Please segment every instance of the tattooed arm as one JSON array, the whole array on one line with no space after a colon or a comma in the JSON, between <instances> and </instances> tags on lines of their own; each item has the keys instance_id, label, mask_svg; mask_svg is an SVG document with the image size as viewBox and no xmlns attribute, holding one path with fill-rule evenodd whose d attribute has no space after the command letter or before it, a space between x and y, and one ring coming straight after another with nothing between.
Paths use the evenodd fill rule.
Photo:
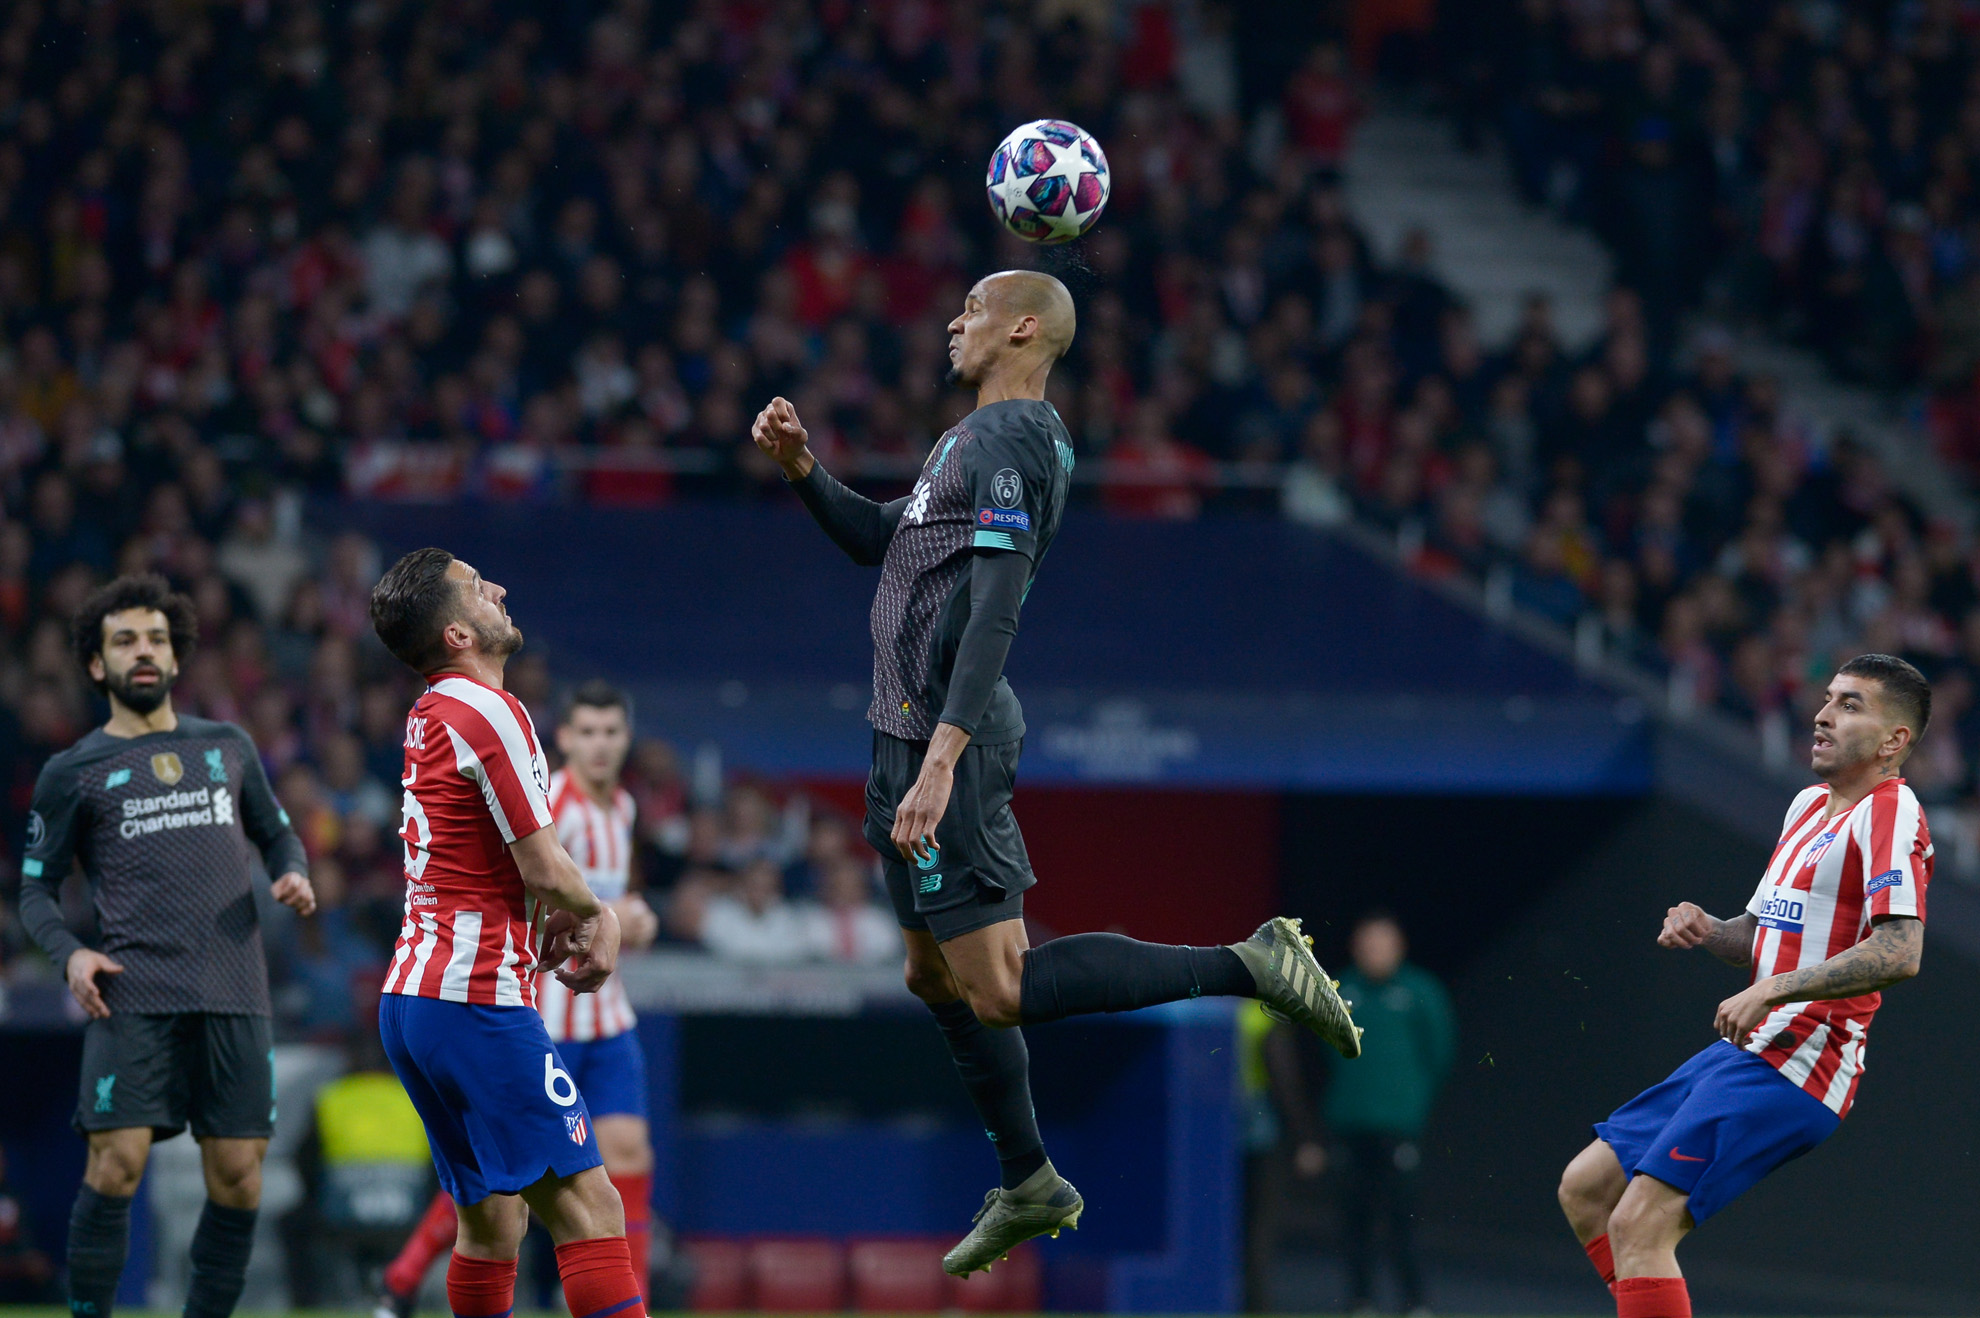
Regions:
<instances>
[{"instance_id":1,"label":"tattooed arm","mask_svg":"<svg viewBox=\"0 0 1980 1318\"><path fill-rule=\"evenodd\" d=\"M1658 941L1660 946L1671 948L1702 947L1720 960L1730 965L1744 967L1751 966L1752 946L1758 920L1749 912L1729 920L1716 919L1689 901L1670 908Z\"/></svg>"},{"instance_id":2,"label":"tattooed arm","mask_svg":"<svg viewBox=\"0 0 1980 1318\"><path fill-rule=\"evenodd\" d=\"M1769 996L1774 1005L1790 1002L1842 999L1879 991L1918 974L1923 948L1923 921L1913 916L1891 916L1878 921L1867 939L1815 966L1774 976Z\"/></svg>"},{"instance_id":3,"label":"tattooed arm","mask_svg":"<svg viewBox=\"0 0 1980 1318\"><path fill-rule=\"evenodd\" d=\"M1917 975L1922 961L1923 927L1921 919L1908 916L1888 916L1877 921L1869 937L1818 965L1762 979L1720 1005L1715 1024L1721 1036L1737 1044L1742 1042L1774 1008L1784 1003L1844 999L1879 991Z\"/></svg>"}]
</instances>

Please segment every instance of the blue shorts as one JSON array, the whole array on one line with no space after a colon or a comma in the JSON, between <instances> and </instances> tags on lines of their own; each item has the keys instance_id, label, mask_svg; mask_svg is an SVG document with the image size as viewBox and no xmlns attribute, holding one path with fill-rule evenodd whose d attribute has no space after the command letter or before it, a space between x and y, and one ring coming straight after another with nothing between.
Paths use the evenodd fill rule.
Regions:
<instances>
[{"instance_id":1,"label":"blue shorts","mask_svg":"<svg viewBox=\"0 0 1980 1318\"><path fill-rule=\"evenodd\" d=\"M536 1010L521 1006L486 1006L389 993L380 998L380 1037L391 1064L423 1121L441 1187L459 1203L476 1203L493 1193L519 1193L549 1174L564 1178L603 1164L588 1110L577 1084L565 1068Z\"/></svg>"},{"instance_id":2,"label":"blue shorts","mask_svg":"<svg viewBox=\"0 0 1980 1318\"><path fill-rule=\"evenodd\" d=\"M642 1048L634 1031L627 1031L614 1037L586 1042L564 1042L556 1047L594 1116L629 1115L645 1120L648 1116L648 1093L646 1067Z\"/></svg>"},{"instance_id":3,"label":"blue shorts","mask_svg":"<svg viewBox=\"0 0 1980 1318\"><path fill-rule=\"evenodd\" d=\"M1814 1148L1836 1130L1841 1119L1823 1103L1790 1082L1765 1061L1721 1039L1694 1056L1667 1079L1637 1096L1593 1128L1597 1138L1609 1144L1628 1176L1647 1174L1686 1193L1693 1223L1701 1223L1780 1166Z\"/></svg>"}]
</instances>

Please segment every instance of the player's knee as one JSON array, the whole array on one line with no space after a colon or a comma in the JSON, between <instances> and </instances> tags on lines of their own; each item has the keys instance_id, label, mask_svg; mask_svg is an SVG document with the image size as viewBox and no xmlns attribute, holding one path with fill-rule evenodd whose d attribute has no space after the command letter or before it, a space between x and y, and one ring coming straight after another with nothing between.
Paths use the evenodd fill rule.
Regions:
<instances>
[{"instance_id":1,"label":"player's knee","mask_svg":"<svg viewBox=\"0 0 1980 1318\"><path fill-rule=\"evenodd\" d=\"M257 1206L261 1189L261 1160L251 1153L242 1152L212 1159L205 1170L209 1197L227 1206L244 1208Z\"/></svg>"},{"instance_id":2,"label":"player's knee","mask_svg":"<svg viewBox=\"0 0 1980 1318\"><path fill-rule=\"evenodd\" d=\"M580 1211L577 1215L579 1228L585 1235L593 1237L607 1237L624 1234L624 1206L618 1191L607 1176L580 1177Z\"/></svg>"},{"instance_id":3,"label":"player's knee","mask_svg":"<svg viewBox=\"0 0 1980 1318\"><path fill-rule=\"evenodd\" d=\"M1608 1226L1613 1246L1619 1250L1656 1249L1673 1245L1682 1235L1683 1201L1665 1202L1663 1197L1636 1190L1634 1182L1632 1190L1625 1193L1610 1212Z\"/></svg>"},{"instance_id":4,"label":"player's knee","mask_svg":"<svg viewBox=\"0 0 1980 1318\"><path fill-rule=\"evenodd\" d=\"M931 965L911 956L906 963L904 977L907 988L916 997L927 1004L952 1001L959 996L957 987L947 968L941 964Z\"/></svg>"},{"instance_id":5,"label":"player's knee","mask_svg":"<svg viewBox=\"0 0 1980 1318\"><path fill-rule=\"evenodd\" d=\"M1626 1196L1611 1211L1608 1221L1609 1233L1613 1246L1620 1247L1640 1241L1646 1234L1647 1219L1640 1201Z\"/></svg>"},{"instance_id":6,"label":"player's knee","mask_svg":"<svg viewBox=\"0 0 1980 1318\"><path fill-rule=\"evenodd\" d=\"M1012 1028L1020 1025L1022 1020L1020 998L1016 985L997 984L973 989L969 992L968 997L972 1010L980 1021L994 1028Z\"/></svg>"},{"instance_id":7,"label":"player's knee","mask_svg":"<svg viewBox=\"0 0 1980 1318\"><path fill-rule=\"evenodd\" d=\"M1572 1218L1599 1206L1601 1187L1597 1178L1584 1167L1580 1159L1569 1163L1563 1171L1557 1190L1557 1199L1563 1210Z\"/></svg>"},{"instance_id":8,"label":"player's knee","mask_svg":"<svg viewBox=\"0 0 1980 1318\"><path fill-rule=\"evenodd\" d=\"M88 1158L85 1181L96 1193L124 1197L134 1194L142 1177L146 1159L143 1153L115 1145L91 1148Z\"/></svg>"}]
</instances>

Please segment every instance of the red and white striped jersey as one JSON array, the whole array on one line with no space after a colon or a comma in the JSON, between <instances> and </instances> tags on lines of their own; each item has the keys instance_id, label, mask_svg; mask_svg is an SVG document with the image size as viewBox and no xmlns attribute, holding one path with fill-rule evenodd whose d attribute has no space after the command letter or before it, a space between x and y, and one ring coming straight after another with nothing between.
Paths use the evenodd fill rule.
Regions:
<instances>
[{"instance_id":1,"label":"red and white striped jersey","mask_svg":"<svg viewBox=\"0 0 1980 1318\"><path fill-rule=\"evenodd\" d=\"M527 711L512 695L464 677L451 675L434 682L413 706L407 721L402 819L407 895L405 919L384 984L384 992L488 1005L534 1006L540 924L538 904L527 895L508 845L551 824L547 763Z\"/></svg>"},{"instance_id":2,"label":"red and white striped jersey","mask_svg":"<svg viewBox=\"0 0 1980 1318\"><path fill-rule=\"evenodd\" d=\"M629 791L616 787L610 806L600 806L565 769L550 777L549 804L559 839L582 872L591 890L603 901L617 901L628 889L635 805ZM585 1042L614 1037L634 1027L635 1017L619 977L615 973L596 993L574 994L550 973L545 973L538 982L538 1005L553 1042Z\"/></svg>"},{"instance_id":3,"label":"red and white striped jersey","mask_svg":"<svg viewBox=\"0 0 1980 1318\"><path fill-rule=\"evenodd\" d=\"M1928 826L1919 802L1901 778L1885 781L1841 815L1828 819L1829 786L1812 786L1795 797L1765 876L1747 909L1758 921L1753 948L1753 980L1820 964L1868 937L1875 917L1923 916L1934 860ZM1784 1076L1842 1116L1848 1112L1864 1069L1867 1029L1882 1000L1878 992L1840 1000L1787 1003L1771 1011L1743 1046L1780 1070Z\"/></svg>"}]
</instances>

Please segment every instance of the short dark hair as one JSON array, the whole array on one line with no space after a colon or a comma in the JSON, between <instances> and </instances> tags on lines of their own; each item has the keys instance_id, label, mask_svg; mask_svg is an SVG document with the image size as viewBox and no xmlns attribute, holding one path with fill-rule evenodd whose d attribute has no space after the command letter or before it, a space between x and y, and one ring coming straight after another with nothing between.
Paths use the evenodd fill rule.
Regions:
<instances>
[{"instance_id":1,"label":"short dark hair","mask_svg":"<svg viewBox=\"0 0 1980 1318\"><path fill-rule=\"evenodd\" d=\"M565 724L570 723L576 710L581 707L604 710L615 709L622 711L630 723L630 702L625 693L619 688L604 679L591 679L579 685L573 690L565 707L560 721Z\"/></svg>"},{"instance_id":2,"label":"short dark hair","mask_svg":"<svg viewBox=\"0 0 1980 1318\"><path fill-rule=\"evenodd\" d=\"M370 614L375 633L394 656L423 675L438 666L445 655L441 632L455 617L459 602L459 586L446 575L455 558L446 550L431 547L412 551L397 561L378 582L371 593Z\"/></svg>"},{"instance_id":3,"label":"short dark hair","mask_svg":"<svg viewBox=\"0 0 1980 1318\"><path fill-rule=\"evenodd\" d=\"M1931 717L1932 694L1930 684L1919 669L1904 659L1886 654L1872 653L1857 656L1841 666L1838 674L1865 677L1878 681L1887 699L1893 702L1904 723L1912 728L1914 745L1923 735Z\"/></svg>"},{"instance_id":4,"label":"short dark hair","mask_svg":"<svg viewBox=\"0 0 1980 1318\"><path fill-rule=\"evenodd\" d=\"M109 615L132 609L154 610L165 615L176 662L182 667L197 645L199 629L196 610L189 596L174 591L167 580L156 574L120 576L88 595L71 620L71 646L77 660L87 673L90 661L102 654L104 622ZM105 683L95 682L100 691Z\"/></svg>"}]
</instances>

